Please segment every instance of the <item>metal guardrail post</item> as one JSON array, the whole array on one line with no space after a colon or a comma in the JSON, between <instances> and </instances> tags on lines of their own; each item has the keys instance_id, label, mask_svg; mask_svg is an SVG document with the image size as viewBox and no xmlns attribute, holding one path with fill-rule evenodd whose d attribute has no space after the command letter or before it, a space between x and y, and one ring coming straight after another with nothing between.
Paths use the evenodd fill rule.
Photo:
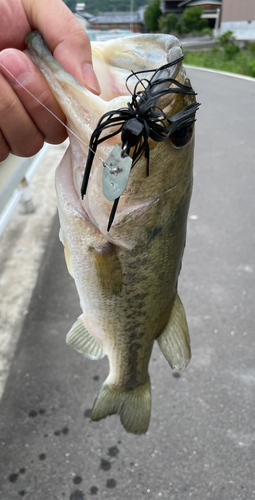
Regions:
<instances>
[{"instance_id":1,"label":"metal guardrail post","mask_svg":"<svg viewBox=\"0 0 255 500\"><path fill-rule=\"evenodd\" d=\"M34 205L32 197L32 193L28 182L26 178L24 177L21 182L20 187L21 194L19 203L20 207L20 212L25 213L30 213L34 212Z\"/></svg>"},{"instance_id":2,"label":"metal guardrail post","mask_svg":"<svg viewBox=\"0 0 255 500\"><path fill-rule=\"evenodd\" d=\"M10 168L7 162L8 158L0 167L0 237L6 226L18 203L21 202L21 211L24 213L30 213L34 211L34 207L31 193L29 183L42 160L50 145L45 143L43 147L34 157L23 159L24 158L15 159L14 163Z\"/></svg>"}]
</instances>

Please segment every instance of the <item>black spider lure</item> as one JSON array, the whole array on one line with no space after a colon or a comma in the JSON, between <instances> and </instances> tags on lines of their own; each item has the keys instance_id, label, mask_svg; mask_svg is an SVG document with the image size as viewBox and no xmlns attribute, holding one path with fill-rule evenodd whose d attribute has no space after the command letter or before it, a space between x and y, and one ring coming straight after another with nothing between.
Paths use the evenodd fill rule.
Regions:
<instances>
[{"instance_id":1,"label":"black spider lure","mask_svg":"<svg viewBox=\"0 0 255 500\"><path fill-rule=\"evenodd\" d=\"M90 139L88 156L81 189L82 200L86 192L90 173L97 146L102 142L120 133L121 132L122 149L121 156L123 158L130 154L130 149L134 148L132 154L132 169L144 153L147 162L147 177L149 174L149 150L148 139L150 138L157 142L163 142L173 133L185 127L189 127L195 122L195 114L200 104L195 102L185 107L173 116L168 117L156 104L159 98L171 93L179 93L192 95L196 95L192 88L183 84L172 78L164 78L160 77L162 71L181 62L184 58L184 54L181 57L155 70L145 70L131 73L126 80L126 86L132 97L131 103L127 103L127 107L105 113L100 119ZM117 197L114 201L108 224L107 231L109 231L113 222L120 197ZM129 79L134 76L138 79L133 92L129 89L128 84ZM153 72L151 79L139 78L139 74ZM105 130L114 126L115 130L100 138L101 133ZM167 83L171 85L174 84L174 87L162 88ZM138 85L142 86L143 90L138 90ZM107 168L107 160L104 164Z\"/></svg>"}]
</instances>

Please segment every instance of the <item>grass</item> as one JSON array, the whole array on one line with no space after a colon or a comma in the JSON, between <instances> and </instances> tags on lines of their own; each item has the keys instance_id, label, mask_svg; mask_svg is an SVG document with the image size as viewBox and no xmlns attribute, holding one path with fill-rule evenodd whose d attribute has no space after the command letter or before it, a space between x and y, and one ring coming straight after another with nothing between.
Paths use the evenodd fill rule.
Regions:
<instances>
[{"instance_id":1,"label":"grass","mask_svg":"<svg viewBox=\"0 0 255 500\"><path fill-rule=\"evenodd\" d=\"M228 52L226 49L220 49L219 47L215 47L211 50L198 52L199 51L193 52L187 51L185 54L185 64L213 69L255 77L255 50L239 50L235 53Z\"/></svg>"}]
</instances>

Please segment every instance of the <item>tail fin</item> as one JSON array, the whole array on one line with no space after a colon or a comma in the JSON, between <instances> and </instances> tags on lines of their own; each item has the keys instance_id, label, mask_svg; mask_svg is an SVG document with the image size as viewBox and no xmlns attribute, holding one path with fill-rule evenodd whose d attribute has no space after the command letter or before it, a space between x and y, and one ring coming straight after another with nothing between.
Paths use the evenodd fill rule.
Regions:
<instances>
[{"instance_id":1,"label":"tail fin","mask_svg":"<svg viewBox=\"0 0 255 500\"><path fill-rule=\"evenodd\" d=\"M148 377L148 381L143 385L131 391L124 391L122 392L113 388L110 384L108 385L106 380L98 394L93 407L91 417L92 420L97 421L110 415L117 414L120 416L121 423L127 432L135 434L144 434L147 432L150 420L151 408L151 393L150 380Z\"/></svg>"}]
</instances>

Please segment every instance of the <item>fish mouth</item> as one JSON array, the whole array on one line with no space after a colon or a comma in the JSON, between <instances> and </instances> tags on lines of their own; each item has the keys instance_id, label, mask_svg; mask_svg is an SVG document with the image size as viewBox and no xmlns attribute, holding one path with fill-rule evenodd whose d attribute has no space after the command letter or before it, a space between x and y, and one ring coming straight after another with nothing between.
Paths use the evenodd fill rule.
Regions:
<instances>
[{"instance_id":1,"label":"fish mouth","mask_svg":"<svg viewBox=\"0 0 255 500\"><path fill-rule=\"evenodd\" d=\"M101 87L102 91L100 98L107 102L120 96L131 96L126 85L126 81L130 74L140 71L144 71L143 78L150 79L152 74L146 73L146 70L153 70L179 59L182 55L182 51L180 43L177 38L169 35L167 36L161 34L157 35L146 35L129 36L121 39L117 44L115 39L107 42L91 42L92 51L93 65ZM168 69L162 71L160 78L176 78L181 67L181 62ZM132 91L138 79L134 76L128 81Z\"/></svg>"},{"instance_id":2,"label":"fish mouth","mask_svg":"<svg viewBox=\"0 0 255 500\"><path fill-rule=\"evenodd\" d=\"M137 35L106 42L92 42L92 49L93 65L102 90L101 96L97 96L86 89L59 64L51 55L38 32L33 32L28 35L26 40L30 55L32 59L44 75L67 118L67 124L70 130L69 134L72 153L72 161L70 166L73 172L73 185L80 198L81 187L88 154L88 148L91 135L95 129L99 120L105 113L127 107L132 98L132 92L137 82L137 77L130 74L143 70L143 78L151 79L152 74L145 71L154 70L180 59L182 55L182 50L178 39L170 35ZM144 190L134 193L133 184L139 182L139 177L144 180L146 176L145 158L139 160L138 181L132 168L125 196L121 197L111 234L107 230L108 222L112 207L112 202L107 200L102 194L102 179L103 163L109 156L115 144L121 145L121 139L120 134L101 143L98 147L91 171L86 196L80 200L84 215L104 236L107 240L116 243L118 239L114 226L120 226L122 219L126 220L130 213L140 213L154 203L160 193L156 190ZM181 83L185 83L186 77L181 61L164 69L157 75L159 79L174 78ZM175 94L170 94L160 102L161 109L170 114L175 102ZM155 147L155 142L149 139L149 147L151 152ZM125 82L130 76L128 88ZM166 188L171 191L171 184Z\"/></svg>"},{"instance_id":3,"label":"fish mouth","mask_svg":"<svg viewBox=\"0 0 255 500\"><path fill-rule=\"evenodd\" d=\"M102 90L101 95L97 96L85 88L58 63L52 56L39 32L33 31L26 36L26 42L28 49L28 54L43 74L65 114L72 131L77 131L81 141L88 143L91 135L98 121L104 113L126 106L131 100L131 95L138 78L134 76L129 79L129 91L126 85L126 80L133 73L143 70L143 78L151 79L151 73L146 73L146 70L153 70L179 59L182 54L180 42L176 37L169 35L144 35L128 36L120 40L116 39L105 42L91 42L93 66ZM157 78L172 78L184 83L185 75L181 61L162 71ZM169 96L168 101L161 106L165 108L172 96Z\"/></svg>"}]
</instances>

